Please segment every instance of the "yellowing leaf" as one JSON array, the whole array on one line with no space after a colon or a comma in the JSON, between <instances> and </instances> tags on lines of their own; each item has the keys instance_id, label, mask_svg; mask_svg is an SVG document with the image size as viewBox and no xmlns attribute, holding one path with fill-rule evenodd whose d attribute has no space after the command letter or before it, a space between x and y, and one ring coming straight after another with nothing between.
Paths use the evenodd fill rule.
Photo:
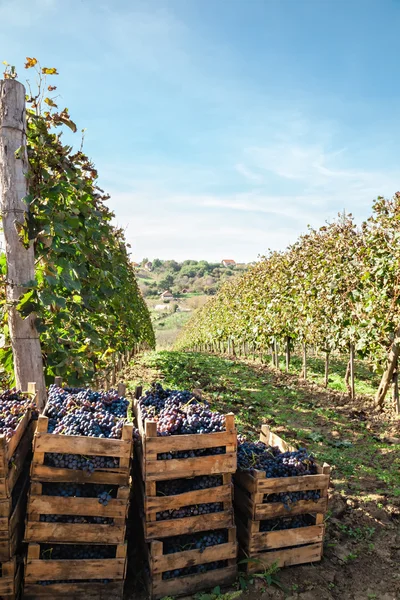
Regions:
<instances>
[{"instance_id":1,"label":"yellowing leaf","mask_svg":"<svg viewBox=\"0 0 400 600\"><path fill-rule=\"evenodd\" d=\"M42 74L49 75L54 75L58 74L57 69L55 68L48 68L44 67L43 69L42 67Z\"/></svg>"},{"instance_id":2,"label":"yellowing leaf","mask_svg":"<svg viewBox=\"0 0 400 600\"><path fill-rule=\"evenodd\" d=\"M50 106L53 107L57 107L57 106L52 99L47 97L47 98L44 99L44 102Z\"/></svg>"},{"instance_id":3,"label":"yellowing leaf","mask_svg":"<svg viewBox=\"0 0 400 600\"><path fill-rule=\"evenodd\" d=\"M38 62L36 58L34 58L26 57L26 59L25 68L27 69L35 66L37 63Z\"/></svg>"}]
</instances>

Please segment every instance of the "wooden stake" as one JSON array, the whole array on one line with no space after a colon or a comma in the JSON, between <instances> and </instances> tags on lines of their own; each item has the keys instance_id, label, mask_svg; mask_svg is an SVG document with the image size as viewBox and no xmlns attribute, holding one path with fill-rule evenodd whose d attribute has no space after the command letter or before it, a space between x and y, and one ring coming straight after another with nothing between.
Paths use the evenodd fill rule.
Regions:
<instances>
[{"instance_id":1,"label":"wooden stake","mask_svg":"<svg viewBox=\"0 0 400 600\"><path fill-rule=\"evenodd\" d=\"M290 367L290 337L288 336L286 336L286 372L289 373Z\"/></svg>"},{"instance_id":2,"label":"wooden stake","mask_svg":"<svg viewBox=\"0 0 400 600\"><path fill-rule=\"evenodd\" d=\"M395 408L396 413L400 415L400 403L399 394L398 373L398 367L396 367L396 369L393 375L393 400Z\"/></svg>"},{"instance_id":3,"label":"wooden stake","mask_svg":"<svg viewBox=\"0 0 400 600\"><path fill-rule=\"evenodd\" d=\"M275 363L275 367L279 370L279 346L276 338L275 337L274 344Z\"/></svg>"},{"instance_id":4,"label":"wooden stake","mask_svg":"<svg viewBox=\"0 0 400 600\"><path fill-rule=\"evenodd\" d=\"M355 397L355 366L354 362L355 354L355 349L353 344L351 344L350 347L350 394L352 399L356 398Z\"/></svg>"},{"instance_id":5,"label":"wooden stake","mask_svg":"<svg viewBox=\"0 0 400 600\"><path fill-rule=\"evenodd\" d=\"M22 318L16 307L20 299L27 291L26 284L35 279L35 269L34 248L32 243L26 248L19 237L18 226L24 224L29 208L23 200L28 194L27 184L28 160L26 146L25 87L14 79L0 81L0 192L2 224L4 236L7 266L7 278L6 295L8 307L8 322L14 361L14 370L17 389L26 390L28 382L35 381L37 385L39 411L44 409L47 398L40 341L35 322L35 314L31 313L27 318Z\"/></svg>"},{"instance_id":6,"label":"wooden stake","mask_svg":"<svg viewBox=\"0 0 400 600\"><path fill-rule=\"evenodd\" d=\"M306 381L307 379L307 348L306 343L303 343L303 377Z\"/></svg>"},{"instance_id":7,"label":"wooden stake","mask_svg":"<svg viewBox=\"0 0 400 600\"><path fill-rule=\"evenodd\" d=\"M324 384L326 388L328 387L329 379L329 364L330 354L329 352L325 352L325 375Z\"/></svg>"}]
</instances>

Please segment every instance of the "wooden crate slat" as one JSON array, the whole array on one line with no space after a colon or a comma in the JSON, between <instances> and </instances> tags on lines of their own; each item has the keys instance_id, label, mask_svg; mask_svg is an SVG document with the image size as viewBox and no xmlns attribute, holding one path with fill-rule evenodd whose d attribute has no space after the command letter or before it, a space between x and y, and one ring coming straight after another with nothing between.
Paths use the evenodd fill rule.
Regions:
<instances>
[{"instance_id":1,"label":"wooden crate slat","mask_svg":"<svg viewBox=\"0 0 400 600\"><path fill-rule=\"evenodd\" d=\"M232 484L224 484L220 486L187 492L175 495L165 496L145 496L144 503L146 513L151 511L154 512L159 512L176 509L186 506L195 505L203 503L228 502L232 500Z\"/></svg>"},{"instance_id":2,"label":"wooden crate slat","mask_svg":"<svg viewBox=\"0 0 400 600\"><path fill-rule=\"evenodd\" d=\"M2 563L2 575L0 578L0 597L6 596L10 596L10 599L13 598L17 590L17 566L16 559L15 557Z\"/></svg>"},{"instance_id":3,"label":"wooden crate slat","mask_svg":"<svg viewBox=\"0 0 400 600\"><path fill-rule=\"evenodd\" d=\"M77 483L94 483L116 485L126 485L129 480L129 469L122 469L117 467L114 469L105 469L97 470L91 474L83 471L64 468L58 468L40 464L32 464L31 471L31 480L44 482Z\"/></svg>"},{"instance_id":4,"label":"wooden crate slat","mask_svg":"<svg viewBox=\"0 0 400 600\"><path fill-rule=\"evenodd\" d=\"M34 513L38 515L43 514L71 515L94 516L117 518L125 518L128 505L128 499L111 499L106 506L100 503L97 498L66 497L39 495L31 495L29 499L29 514Z\"/></svg>"},{"instance_id":5,"label":"wooden crate slat","mask_svg":"<svg viewBox=\"0 0 400 600\"><path fill-rule=\"evenodd\" d=\"M132 442L129 440L125 440L79 436L71 436L59 434L43 433L37 432L34 441L34 452L77 454L81 455L110 456L125 458L129 458L132 450Z\"/></svg>"},{"instance_id":6,"label":"wooden crate slat","mask_svg":"<svg viewBox=\"0 0 400 600\"><path fill-rule=\"evenodd\" d=\"M250 539L249 548L250 552L256 552L271 549L276 549L286 547L319 542L323 540L324 530L324 525L314 525L291 529L268 532L264 532L253 534Z\"/></svg>"},{"instance_id":7,"label":"wooden crate slat","mask_svg":"<svg viewBox=\"0 0 400 600\"><path fill-rule=\"evenodd\" d=\"M5 464L9 461L13 455L21 439L31 420L31 411L29 408L26 412L21 420L18 424L14 434L8 442L5 441L4 447L5 451Z\"/></svg>"},{"instance_id":8,"label":"wooden crate slat","mask_svg":"<svg viewBox=\"0 0 400 600\"><path fill-rule=\"evenodd\" d=\"M214 513L189 517L149 522L145 522L144 527L146 540L163 538L182 534L199 532L212 529L221 529L231 527L234 525L233 507L232 509Z\"/></svg>"},{"instance_id":9,"label":"wooden crate slat","mask_svg":"<svg viewBox=\"0 0 400 600\"><path fill-rule=\"evenodd\" d=\"M154 573L162 573L166 571L194 566L227 559L236 559L237 553L237 546L236 542L228 542L226 543L206 548L203 551L195 549L171 554L163 554L159 555L155 554L151 551L151 571Z\"/></svg>"},{"instance_id":10,"label":"wooden crate slat","mask_svg":"<svg viewBox=\"0 0 400 600\"><path fill-rule=\"evenodd\" d=\"M25 580L28 584L42 580L46 580L50 581L57 580L73 580L81 577L87 580L94 579L123 579L125 570L125 559L92 559L70 560L45 560L37 559L31 560L28 558L26 563Z\"/></svg>"},{"instance_id":11,"label":"wooden crate slat","mask_svg":"<svg viewBox=\"0 0 400 600\"><path fill-rule=\"evenodd\" d=\"M29 542L52 543L74 543L113 544L123 543L125 536L125 525L80 524L50 523L42 522L28 521L25 533L25 541Z\"/></svg>"},{"instance_id":12,"label":"wooden crate slat","mask_svg":"<svg viewBox=\"0 0 400 600\"><path fill-rule=\"evenodd\" d=\"M36 421L32 421L24 429L20 442L11 458L7 463L7 467L4 476L0 477L0 503L5 500L11 497L14 486L22 473L29 459L32 448L32 443L33 435L36 425Z\"/></svg>"},{"instance_id":13,"label":"wooden crate slat","mask_svg":"<svg viewBox=\"0 0 400 600\"><path fill-rule=\"evenodd\" d=\"M296 515L315 513L326 513L328 504L327 498L322 497L316 501L310 500L301 500L290 505L289 511L283 503L274 503L255 504L255 509L254 520L264 520L270 518L285 517L298 516Z\"/></svg>"},{"instance_id":14,"label":"wooden crate slat","mask_svg":"<svg viewBox=\"0 0 400 600\"><path fill-rule=\"evenodd\" d=\"M166 596L186 595L220 586L229 585L235 581L237 574L237 565L230 566L199 574L191 575L174 579L168 580L153 581L152 588L152 599L157 600Z\"/></svg>"},{"instance_id":15,"label":"wooden crate slat","mask_svg":"<svg viewBox=\"0 0 400 600\"><path fill-rule=\"evenodd\" d=\"M124 581L112 582L107 584L99 583L73 583L42 585L28 583L24 588L24 600L41 600L44 598L55 599L66 599L71 600L87 598L95 600L122 600L123 593Z\"/></svg>"},{"instance_id":16,"label":"wooden crate slat","mask_svg":"<svg viewBox=\"0 0 400 600\"><path fill-rule=\"evenodd\" d=\"M202 475L211 475L235 472L237 464L237 454L236 452L218 455L197 457L185 459L160 460L150 461L146 462L144 469L145 477L148 480L160 481L165 479L191 477Z\"/></svg>"},{"instance_id":17,"label":"wooden crate slat","mask_svg":"<svg viewBox=\"0 0 400 600\"><path fill-rule=\"evenodd\" d=\"M226 432L199 434L173 435L165 437L145 437L146 453L146 459L153 460L157 458L157 454L170 452L214 448L228 445L237 446L237 436L236 431L224 431Z\"/></svg>"},{"instance_id":18,"label":"wooden crate slat","mask_svg":"<svg viewBox=\"0 0 400 600\"><path fill-rule=\"evenodd\" d=\"M296 565L320 561L322 557L323 547L322 541L319 543L309 544L295 548L283 549L266 552L252 553L247 557L244 570L249 574L253 573L262 572L266 568L275 563L280 568ZM255 560L247 562L251 557Z\"/></svg>"}]
</instances>

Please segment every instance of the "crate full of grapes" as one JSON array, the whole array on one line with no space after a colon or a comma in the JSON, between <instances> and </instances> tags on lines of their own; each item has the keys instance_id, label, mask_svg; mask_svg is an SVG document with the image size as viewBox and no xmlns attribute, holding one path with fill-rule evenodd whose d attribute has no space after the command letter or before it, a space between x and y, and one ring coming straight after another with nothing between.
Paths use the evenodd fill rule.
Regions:
<instances>
[{"instance_id":1,"label":"crate full of grapes","mask_svg":"<svg viewBox=\"0 0 400 600\"><path fill-rule=\"evenodd\" d=\"M168 596L184 596L212 588L233 583L237 575L237 553L236 530L232 528L175 536L161 540L152 541L148 546L149 569L150 575L148 580L150 597L155 600Z\"/></svg>"},{"instance_id":2,"label":"crate full of grapes","mask_svg":"<svg viewBox=\"0 0 400 600\"><path fill-rule=\"evenodd\" d=\"M276 563L279 567L317 561L322 557L324 531L324 519L327 508L327 501L330 476L330 467L326 464L320 467L304 448L297 449L289 445L263 425L259 443L240 441L238 451L238 470L234 478L235 482L234 502L239 541L243 556L247 557L245 563L247 572L254 572L260 569L260 562L266 566Z\"/></svg>"},{"instance_id":3,"label":"crate full of grapes","mask_svg":"<svg viewBox=\"0 0 400 600\"><path fill-rule=\"evenodd\" d=\"M25 537L26 542L36 542L83 543L90 544L102 543L106 540L110 544L124 543L125 537L126 521L129 504L130 486L122 486L87 483L82 484L53 482L32 482L29 498L26 530Z\"/></svg>"},{"instance_id":4,"label":"crate full of grapes","mask_svg":"<svg viewBox=\"0 0 400 600\"><path fill-rule=\"evenodd\" d=\"M132 431L134 426L127 424L127 414L128 402L125 398L119 397L117 391L98 392L87 389L61 388L53 384L49 389L49 396L44 415L39 418L33 446L34 453L31 474L32 480L40 482L89 483L129 486L131 460L133 449Z\"/></svg>"},{"instance_id":5,"label":"crate full of grapes","mask_svg":"<svg viewBox=\"0 0 400 600\"><path fill-rule=\"evenodd\" d=\"M138 476L136 480L136 486L138 498L143 512L144 530L145 539L150 540L179 535L189 532L194 533L214 528L219 529L234 526L232 474L227 473L220 475L202 475L190 478L185 478L156 481L148 481L142 482Z\"/></svg>"},{"instance_id":6,"label":"crate full of grapes","mask_svg":"<svg viewBox=\"0 0 400 600\"><path fill-rule=\"evenodd\" d=\"M60 598L70 599L75 598L103 600L122 600L126 566L127 549L126 544L113 545L57 544L43 544L29 543L25 566L24 599L37 600Z\"/></svg>"},{"instance_id":7,"label":"crate full of grapes","mask_svg":"<svg viewBox=\"0 0 400 600\"><path fill-rule=\"evenodd\" d=\"M134 401L134 410L142 442L141 459L143 479L147 481L156 481L235 472L237 464L237 435L233 414L222 414L211 411L207 403L197 398L189 391L164 390L160 384L156 384L139 399Z\"/></svg>"},{"instance_id":8,"label":"crate full of grapes","mask_svg":"<svg viewBox=\"0 0 400 600\"><path fill-rule=\"evenodd\" d=\"M33 430L30 426L32 419L37 413L36 403L35 384L28 384L28 392L19 392L14 389L0 393L0 408L1 412L0 425L0 502L11 497L13 489L25 466L31 447Z\"/></svg>"}]
</instances>

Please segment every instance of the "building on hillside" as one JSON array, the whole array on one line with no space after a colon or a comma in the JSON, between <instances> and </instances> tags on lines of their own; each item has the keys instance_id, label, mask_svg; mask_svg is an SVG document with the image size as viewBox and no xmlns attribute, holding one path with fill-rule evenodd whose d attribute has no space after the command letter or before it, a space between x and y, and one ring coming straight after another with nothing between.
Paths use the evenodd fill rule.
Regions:
<instances>
[{"instance_id":1,"label":"building on hillside","mask_svg":"<svg viewBox=\"0 0 400 600\"><path fill-rule=\"evenodd\" d=\"M145 263L144 268L149 271L153 271L152 270L153 267L152 262L148 261L149 262Z\"/></svg>"},{"instance_id":2,"label":"building on hillside","mask_svg":"<svg viewBox=\"0 0 400 600\"><path fill-rule=\"evenodd\" d=\"M183 289L182 289L181 293L184 294L189 293L189 290L185 288Z\"/></svg>"},{"instance_id":3,"label":"building on hillside","mask_svg":"<svg viewBox=\"0 0 400 600\"><path fill-rule=\"evenodd\" d=\"M140 266L140 264L136 262L131 261L133 262L131 263L134 268L139 268Z\"/></svg>"},{"instance_id":4,"label":"building on hillside","mask_svg":"<svg viewBox=\"0 0 400 600\"><path fill-rule=\"evenodd\" d=\"M230 259L223 259L221 262L224 267L232 267L236 266L236 262L234 260Z\"/></svg>"},{"instance_id":5,"label":"building on hillside","mask_svg":"<svg viewBox=\"0 0 400 600\"><path fill-rule=\"evenodd\" d=\"M170 291L166 290L161 295L162 300L173 300L174 298L173 294Z\"/></svg>"}]
</instances>

